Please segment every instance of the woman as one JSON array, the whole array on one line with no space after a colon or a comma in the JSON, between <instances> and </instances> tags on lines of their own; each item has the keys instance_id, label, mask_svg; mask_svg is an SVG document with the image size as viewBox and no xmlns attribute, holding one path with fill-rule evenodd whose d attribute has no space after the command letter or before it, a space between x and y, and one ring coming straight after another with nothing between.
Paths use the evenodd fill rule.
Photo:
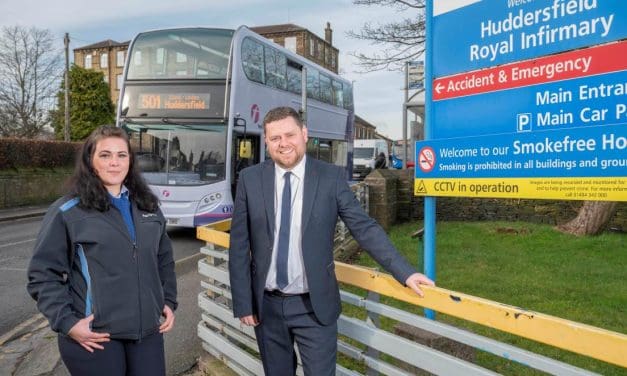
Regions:
<instances>
[{"instance_id":1,"label":"woman","mask_svg":"<svg viewBox=\"0 0 627 376\"><path fill-rule=\"evenodd\" d=\"M52 329L58 333L58 343L61 356L71 375L165 375L163 334L173 328L176 306L176 281L171 243L166 232L166 222L158 206L158 200L150 191L137 170L127 134L120 128L101 126L93 132L84 144L72 178L68 195L56 201L49 209L43 221L28 270L28 291L37 302L38 308L48 319Z\"/></svg>"}]
</instances>

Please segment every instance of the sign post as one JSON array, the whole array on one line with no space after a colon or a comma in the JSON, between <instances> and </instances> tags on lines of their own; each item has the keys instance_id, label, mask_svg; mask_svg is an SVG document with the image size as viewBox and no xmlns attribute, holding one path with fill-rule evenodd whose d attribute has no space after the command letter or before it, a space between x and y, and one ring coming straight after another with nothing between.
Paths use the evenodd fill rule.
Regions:
<instances>
[{"instance_id":1,"label":"sign post","mask_svg":"<svg viewBox=\"0 0 627 376\"><path fill-rule=\"evenodd\" d=\"M408 61L407 63L408 89L413 90L420 90L424 88L424 61Z\"/></svg>"},{"instance_id":2,"label":"sign post","mask_svg":"<svg viewBox=\"0 0 627 376\"><path fill-rule=\"evenodd\" d=\"M509 0L457 0L439 1L427 0L426 8L425 125L425 140L414 143L416 160L414 194L425 197L425 217L424 248L425 274L435 280L435 196L627 201L627 59L627 14L622 1L584 0L525 1Z\"/></svg>"}]
</instances>

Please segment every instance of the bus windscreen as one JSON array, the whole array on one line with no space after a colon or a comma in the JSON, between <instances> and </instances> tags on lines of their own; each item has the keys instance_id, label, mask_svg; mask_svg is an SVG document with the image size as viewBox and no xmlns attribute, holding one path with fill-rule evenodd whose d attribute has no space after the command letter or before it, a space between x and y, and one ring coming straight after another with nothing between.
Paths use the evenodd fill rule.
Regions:
<instances>
[{"instance_id":1,"label":"bus windscreen","mask_svg":"<svg viewBox=\"0 0 627 376\"><path fill-rule=\"evenodd\" d=\"M147 182L154 185L175 185L179 186L202 185L223 181L226 173L226 126L218 124L179 125L173 124L168 125L160 124L135 124L131 123L122 125L129 134L132 147L136 152L136 161Z\"/></svg>"},{"instance_id":2,"label":"bus windscreen","mask_svg":"<svg viewBox=\"0 0 627 376\"><path fill-rule=\"evenodd\" d=\"M133 45L128 67L127 80L166 79L224 79L227 75L230 47L233 34L233 30L213 29L172 29L139 34Z\"/></svg>"}]
</instances>

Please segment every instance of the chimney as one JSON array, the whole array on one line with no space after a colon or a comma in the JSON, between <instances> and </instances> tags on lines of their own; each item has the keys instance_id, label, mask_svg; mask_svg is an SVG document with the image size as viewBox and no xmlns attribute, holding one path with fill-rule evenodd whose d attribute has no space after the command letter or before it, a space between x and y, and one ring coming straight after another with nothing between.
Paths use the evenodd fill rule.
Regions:
<instances>
[{"instance_id":1,"label":"chimney","mask_svg":"<svg viewBox=\"0 0 627 376\"><path fill-rule=\"evenodd\" d=\"M330 26L330 22L327 22L325 30L325 40L330 44L328 45L332 45L332 32L333 32Z\"/></svg>"}]
</instances>

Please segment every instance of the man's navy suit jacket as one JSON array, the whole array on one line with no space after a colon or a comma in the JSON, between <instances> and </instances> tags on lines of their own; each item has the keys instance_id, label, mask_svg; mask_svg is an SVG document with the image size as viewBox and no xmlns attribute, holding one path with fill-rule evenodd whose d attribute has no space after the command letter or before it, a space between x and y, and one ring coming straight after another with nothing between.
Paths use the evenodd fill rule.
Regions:
<instances>
[{"instance_id":1,"label":"man's navy suit jacket","mask_svg":"<svg viewBox=\"0 0 627 376\"><path fill-rule=\"evenodd\" d=\"M381 227L363 210L347 183L344 168L307 157L305 169L302 215L302 251L310 298L316 318L324 325L332 324L338 318L341 311L339 290L334 268L333 252L335 228L338 216L343 220L358 243L364 249L402 284L415 270L396 250ZM234 317L241 317L254 314L261 318L264 289L272 255L275 221L275 163L268 160L257 165L242 170L239 175L230 235L229 267Z\"/></svg>"}]
</instances>

